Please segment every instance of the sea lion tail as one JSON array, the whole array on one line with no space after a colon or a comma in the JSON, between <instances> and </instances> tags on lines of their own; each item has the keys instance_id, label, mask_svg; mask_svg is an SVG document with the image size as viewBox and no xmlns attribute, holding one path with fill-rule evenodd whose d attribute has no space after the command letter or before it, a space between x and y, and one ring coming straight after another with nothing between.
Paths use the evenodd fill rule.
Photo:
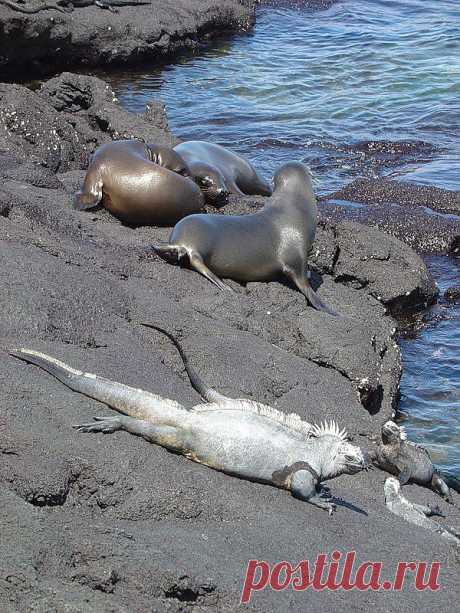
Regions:
<instances>
[{"instance_id":1,"label":"sea lion tail","mask_svg":"<svg viewBox=\"0 0 460 613\"><path fill-rule=\"evenodd\" d=\"M165 335L175 346L182 360L189 379L193 387L200 395L203 399L211 403L229 400L229 398L219 393L214 389L207 385L190 364L187 356L182 346L174 335L157 325L139 322L142 326L154 329Z\"/></svg>"}]
</instances>

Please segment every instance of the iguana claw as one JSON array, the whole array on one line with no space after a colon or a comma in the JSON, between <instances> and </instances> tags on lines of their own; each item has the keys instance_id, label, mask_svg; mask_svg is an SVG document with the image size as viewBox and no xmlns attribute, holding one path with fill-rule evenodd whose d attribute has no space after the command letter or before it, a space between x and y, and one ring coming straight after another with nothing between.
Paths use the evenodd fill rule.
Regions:
<instances>
[{"instance_id":1,"label":"iguana claw","mask_svg":"<svg viewBox=\"0 0 460 613\"><path fill-rule=\"evenodd\" d=\"M445 515L438 505L432 506L433 505L428 505L431 511L431 514L434 515L442 517L445 517Z\"/></svg>"},{"instance_id":2,"label":"iguana claw","mask_svg":"<svg viewBox=\"0 0 460 613\"><path fill-rule=\"evenodd\" d=\"M120 429L122 425L119 417L94 417L95 423L93 422L85 424L73 425L73 428L80 432L91 433L95 433L99 432L106 433L112 433Z\"/></svg>"}]
</instances>

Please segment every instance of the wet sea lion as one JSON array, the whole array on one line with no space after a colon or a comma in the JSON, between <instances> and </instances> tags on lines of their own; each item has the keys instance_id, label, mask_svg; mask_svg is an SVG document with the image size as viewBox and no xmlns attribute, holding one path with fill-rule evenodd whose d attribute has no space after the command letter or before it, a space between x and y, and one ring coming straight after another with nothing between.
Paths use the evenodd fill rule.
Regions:
<instances>
[{"instance_id":1,"label":"wet sea lion","mask_svg":"<svg viewBox=\"0 0 460 613\"><path fill-rule=\"evenodd\" d=\"M192 215L182 220L174 227L168 243L157 243L151 246L161 257L178 262L186 255L190 265L222 290L231 288L218 277L226 277L242 282L274 280L284 275L293 281L314 308L336 315L332 309L323 303L311 287L307 274L307 259L315 237L317 222L317 207L312 185L312 178L308 167L298 162L291 162L281 167L274 176L275 190L261 211L247 215L229 216L205 214Z\"/></svg>"},{"instance_id":2,"label":"wet sea lion","mask_svg":"<svg viewBox=\"0 0 460 613\"><path fill-rule=\"evenodd\" d=\"M230 193L237 194L270 196L272 192L270 185L261 177L257 173L251 164L231 151L219 145L203 141L186 141L174 147L175 151L181 155L188 165L193 178L203 191L207 200L211 202L218 202L226 199Z\"/></svg>"},{"instance_id":3,"label":"wet sea lion","mask_svg":"<svg viewBox=\"0 0 460 613\"><path fill-rule=\"evenodd\" d=\"M170 148L144 143L137 140L121 140L101 145L92 156L82 190L75 195L73 205L75 209L82 210L92 208L101 203L104 207L121 220L132 225L165 225L175 223L184 216L204 210L204 198L199 188L189 176L188 166L177 152Z\"/></svg>"}]
</instances>

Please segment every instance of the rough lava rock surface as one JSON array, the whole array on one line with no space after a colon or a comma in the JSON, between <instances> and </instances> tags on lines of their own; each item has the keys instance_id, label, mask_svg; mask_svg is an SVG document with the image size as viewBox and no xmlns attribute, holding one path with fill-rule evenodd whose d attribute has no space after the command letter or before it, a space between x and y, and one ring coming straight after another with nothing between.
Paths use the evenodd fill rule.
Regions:
<instances>
[{"instance_id":1,"label":"rough lava rock surface","mask_svg":"<svg viewBox=\"0 0 460 613\"><path fill-rule=\"evenodd\" d=\"M407 243L419 252L428 253L457 253L460 239L460 192L383 178L361 178L355 180L336 192L321 198L320 214L322 219L331 222L335 222L345 219L352 219L358 222L377 227Z\"/></svg>"},{"instance_id":2,"label":"rough lava rock surface","mask_svg":"<svg viewBox=\"0 0 460 613\"><path fill-rule=\"evenodd\" d=\"M115 13L92 6L77 8L69 14L47 9L36 14L24 14L0 4L0 72L16 80L19 74L36 76L68 67L138 64L142 62L157 62L185 49L194 50L211 38L234 31L248 30L254 21L256 1L250 0L151 0L151 5L123 6ZM40 6L36 0L26 0L29 6Z\"/></svg>"},{"instance_id":3,"label":"rough lava rock surface","mask_svg":"<svg viewBox=\"0 0 460 613\"><path fill-rule=\"evenodd\" d=\"M339 508L333 517L274 488L231 478L123 432L107 436L77 434L70 425L113 413L107 407L73 392L42 371L8 356L7 350L22 345L44 351L80 368L193 405L199 401L186 379L178 354L164 336L139 326L139 322L158 323L179 335L195 367L209 383L229 396L254 398L314 421L335 418L363 448L396 407L401 366L392 314L433 302L437 290L422 260L407 245L377 230L353 222L325 223L319 228L313 256L313 281L321 296L344 315L339 319L314 311L294 288L281 283L236 285L236 294L223 293L195 272L168 264L150 253L150 241L168 236L169 228L126 228L104 210L77 212L70 208L69 197L84 177L84 152L117 135L141 135L171 143L161 106L154 104L145 116L132 116L121 110L100 80L65 74L44 84L37 93L18 86L0 89L1 144L0 167L0 310L0 386L2 398L0 421L0 611L142 612L147 611L237 611L246 564L251 557L271 561L313 559L320 553L356 550L358 559L383 562L382 579L392 579L397 561L441 561L440 592L417 592L408 580L402 592L274 592L268 589L253 596L256 611L289 611L310 610L401 611L449 610L458 586L458 557L446 542L390 514L383 501L384 473L377 471L335 479L330 485ZM427 490L411 485L404 492L413 502L441 504L448 525L460 525L460 513ZM263 204L264 198L233 198L224 214L251 213ZM31 139L18 122L4 123L13 103L31 131L36 120L39 137ZM48 128L56 130L59 156L47 150Z\"/></svg>"}]
</instances>

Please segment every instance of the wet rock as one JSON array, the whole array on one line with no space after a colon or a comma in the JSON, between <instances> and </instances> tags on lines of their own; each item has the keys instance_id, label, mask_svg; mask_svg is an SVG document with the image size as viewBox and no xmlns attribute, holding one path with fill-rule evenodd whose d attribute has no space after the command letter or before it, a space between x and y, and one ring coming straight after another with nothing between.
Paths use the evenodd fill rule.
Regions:
<instances>
[{"instance_id":1,"label":"wet rock","mask_svg":"<svg viewBox=\"0 0 460 613\"><path fill-rule=\"evenodd\" d=\"M374 226L387 233L395 236L421 253L445 253L454 252L460 235L460 193L433 187L428 187L382 179L358 179L337 192L320 198L320 218L328 222L337 222L347 219L351 219L363 224Z\"/></svg>"},{"instance_id":2,"label":"wet rock","mask_svg":"<svg viewBox=\"0 0 460 613\"><path fill-rule=\"evenodd\" d=\"M340 190L327 196L327 199L338 199L375 205L390 203L410 207L426 207L442 213L460 215L460 192L451 191L431 186L426 186L380 178L378 179L357 179Z\"/></svg>"},{"instance_id":3,"label":"wet rock","mask_svg":"<svg viewBox=\"0 0 460 613\"><path fill-rule=\"evenodd\" d=\"M94 6L76 8L73 12L65 14L50 10L28 15L13 10L0 4L0 71L16 80L19 74L28 74L35 78L40 74L51 73L68 66L137 65L141 62L150 62L170 57L180 51L195 49L211 38L233 30L247 30L254 22L255 1L223 0L217 3L211 0L153 0L148 5L120 7L117 14Z\"/></svg>"},{"instance_id":4,"label":"wet rock","mask_svg":"<svg viewBox=\"0 0 460 613\"><path fill-rule=\"evenodd\" d=\"M456 302L460 301L460 286L453 286L449 288L444 292L444 298L449 301L452 302Z\"/></svg>"}]
</instances>

